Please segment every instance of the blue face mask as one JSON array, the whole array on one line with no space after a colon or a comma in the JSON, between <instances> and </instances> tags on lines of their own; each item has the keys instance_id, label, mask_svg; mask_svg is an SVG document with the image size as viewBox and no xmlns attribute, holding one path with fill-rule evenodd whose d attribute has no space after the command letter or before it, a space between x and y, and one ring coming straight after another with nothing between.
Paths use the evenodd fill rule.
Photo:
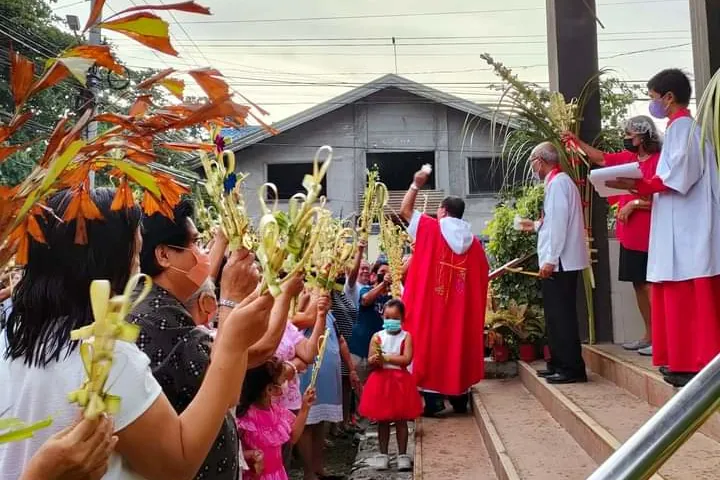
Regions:
<instances>
[{"instance_id":1,"label":"blue face mask","mask_svg":"<svg viewBox=\"0 0 720 480\"><path fill-rule=\"evenodd\" d=\"M384 323L383 326L384 330L385 330L390 333L396 333L400 331L401 329L401 321L396 319L384 319Z\"/></svg>"}]
</instances>

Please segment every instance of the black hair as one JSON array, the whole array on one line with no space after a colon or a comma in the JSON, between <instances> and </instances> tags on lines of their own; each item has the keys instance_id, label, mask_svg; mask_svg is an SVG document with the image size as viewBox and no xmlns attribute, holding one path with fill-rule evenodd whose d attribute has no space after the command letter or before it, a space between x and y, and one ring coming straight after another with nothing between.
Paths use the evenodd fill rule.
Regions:
<instances>
[{"instance_id":1,"label":"black hair","mask_svg":"<svg viewBox=\"0 0 720 480\"><path fill-rule=\"evenodd\" d=\"M73 351L78 343L70 340L70 331L90 324L94 321L90 303L90 283L96 279L109 279L114 293L121 293L130 276L136 233L141 221L141 211L137 206L117 211L111 209L115 190L100 187L91 192L91 197L104 218L97 220L86 220L87 244L83 245L75 243L76 221L64 222L61 219L72 198L70 192L66 190L54 194L46 204L53 212L36 216L46 243L29 238L28 261L21 279L14 290L12 310L4 324L8 343L4 356L11 359L23 358L24 363L30 366L44 367Z\"/></svg>"},{"instance_id":2,"label":"black hair","mask_svg":"<svg viewBox=\"0 0 720 480\"><path fill-rule=\"evenodd\" d=\"M443 199L441 203L441 207L444 208L448 216L460 219L463 217L465 209L465 203L463 199L459 197L455 196L448 196Z\"/></svg>"},{"instance_id":3,"label":"black hair","mask_svg":"<svg viewBox=\"0 0 720 480\"><path fill-rule=\"evenodd\" d=\"M164 271L157 261L155 251L158 246L163 245L179 247L189 247L191 240L188 229L188 219L192 219L194 214L194 204L188 199L182 199L173 210L174 218L169 218L159 213L143 217L143 244L140 257L141 271L151 277L155 277Z\"/></svg>"},{"instance_id":4,"label":"black hair","mask_svg":"<svg viewBox=\"0 0 720 480\"><path fill-rule=\"evenodd\" d=\"M379 261L376 261L371 270L371 273L376 274L378 273L379 269L383 266L389 265L387 261L381 260L377 260Z\"/></svg>"},{"instance_id":5,"label":"black hair","mask_svg":"<svg viewBox=\"0 0 720 480\"><path fill-rule=\"evenodd\" d=\"M401 299L396 298L392 298L385 303L383 307L383 310L387 308L395 308L399 311L402 318L406 317L405 316L405 306Z\"/></svg>"},{"instance_id":6,"label":"black hair","mask_svg":"<svg viewBox=\"0 0 720 480\"><path fill-rule=\"evenodd\" d=\"M647 84L648 89L656 92L662 96L666 95L668 92L672 92L677 103L683 105L688 105L690 101L692 90L691 84L688 77L682 70L673 68L663 70L652 77Z\"/></svg>"},{"instance_id":7,"label":"black hair","mask_svg":"<svg viewBox=\"0 0 720 480\"><path fill-rule=\"evenodd\" d=\"M261 400L265 394L267 387L273 384L277 384L283 372L283 363L276 357L275 357L254 368L247 370L242 389L240 401L236 409L236 416L241 417L245 415L252 405Z\"/></svg>"}]
</instances>

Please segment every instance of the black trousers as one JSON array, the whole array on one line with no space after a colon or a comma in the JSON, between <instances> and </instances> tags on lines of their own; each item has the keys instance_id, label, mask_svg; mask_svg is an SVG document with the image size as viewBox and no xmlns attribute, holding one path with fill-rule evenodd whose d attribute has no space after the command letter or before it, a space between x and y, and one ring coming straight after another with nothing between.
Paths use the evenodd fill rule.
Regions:
<instances>
[{"instance_id":1,"label":"black trousers","mask_svg":"<svg viewBox=\"0 0 720 480\"><path fill-rule=\"evenodd\" d=\"M425 402L425 413L430 415L438 413L445 409L444 400L447 398L454 410L458 413L463 413L467 412L469 404L469 394L467 393L463 395L455 396L445 396L441 394L426 392L422 392Z\"/></svg>"},{"instance_id":2,"label":"black trousers","mask_svg":"<svg viewBox=\"0 0 720 480\"><path fill-rule=\"evenodd\" d=\"M555 273L551 278L542 280L542 289L546 326L546 331L551 358L547 369L576 378L586 378L586 373L580 341L576 301L578 285L578 271L561 271Z\"/></svg>"}]
</instances>

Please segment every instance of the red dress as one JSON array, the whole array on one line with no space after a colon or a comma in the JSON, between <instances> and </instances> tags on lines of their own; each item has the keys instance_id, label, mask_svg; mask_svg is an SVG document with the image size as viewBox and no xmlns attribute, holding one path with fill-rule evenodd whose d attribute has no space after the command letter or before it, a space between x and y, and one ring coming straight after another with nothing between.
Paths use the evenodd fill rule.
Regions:
<instances>
[{"instance_id":1,"label":"red dress","mask_svg":"<svg viewBox=\"0 0 720 480\"><path fill-rule=\"evenodd\" d=\"M649 247L649 242L651 215L651 210L635 210L626 222L616 222L616 235L619 241L626 249L634 251L647 252ZM607 167L635 162L639 162L640 168L644 179L651 179L655 174L660 154L656 153L652 154L645 160L640 163L636 153L625 150L620 152L605 154L604 159ZM627 204L637 199L644 199L644 196L629 193L624 195L615 196L608 199L611 204L617 204L619 210Z\"/></svg>"},{"instance_id":2,"label":"red dress","mask_svg":"<svg viewBox=\"0 0 720 480\"><path fill-rule=\"evenodd\" d=\"M404 287L403 301L407 310L403 327L412 335L414 349L413 374L419 387L445 395L462 395L484 377L484 354L483 343L489 267L485 253L479 241L474 237L470 248L463 254L455 254L450 248L442 235L438 221L426 215L421 216L417 232L415 250Z\"/></svg>"},{"instance_id":3,"label":"red dress","mask_svg":"<svg viewBox=\"0 0 720 480\"><path fill-rule=\"evenodd\" d=\"M404 368L387 364L382 367L372 371L364 387L359 408L359 412L362 416L378 422L405 421L415 420L422 414L423 408L422 401L412 375ZM402 331L397 334L391 334L383 330L373 336L373 341L379 339L384 355L401 355L404 350L404 343L408 332Z\"/></svg>"}]
</instances>

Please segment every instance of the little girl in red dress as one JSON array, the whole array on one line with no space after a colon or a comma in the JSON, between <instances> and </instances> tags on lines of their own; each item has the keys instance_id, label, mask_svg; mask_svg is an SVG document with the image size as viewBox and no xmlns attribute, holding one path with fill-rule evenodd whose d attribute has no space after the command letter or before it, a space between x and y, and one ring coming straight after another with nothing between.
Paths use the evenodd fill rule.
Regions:
<instances>
[{"instance_id":1,"label":"little girl in red dress","mask_svg":"<svg viewBox=\"0 0 720 480\"><path fill-rule=\"evenodd\" d=\"M384 321L384 328L372 337L367 363L374 369L366 382L359 407L359 412L362 416L378 422L378 430L381 455L377 459L377 469L386 470L389 466L388 449L391 423L395 423L399 453L397 461L399 471L410 470L412 466L411 458L407 455L408 429L407 421L412 421L419 417L423 410L422 401L415 382L407 368L412 362L413 351L411 334L401 329L405 311L404 305L400 299L391 299L385 304L383 313Z\"/></svg>"},{"instance_id":2,"label":"little girl in red dress","mask_svg":"<svg viewBox=\"0 0 720 480\"><path fill-rule=\"evenodd\" d=\"M303 398L303 404L297 416L286 408L278 405L272 401L273 397L280 396L283 390L282 382L284 370L282 363L274 358L261 365L247 371L239 406L236 411L236 422L243 449L242 454L250 469L243 472L242 480L289 480L284 467L282 453L282 446L289 441L294 444L298 441L304 429L310 407L315 399L315 389L308 389Z\"/></svg>"}]
</instances>

